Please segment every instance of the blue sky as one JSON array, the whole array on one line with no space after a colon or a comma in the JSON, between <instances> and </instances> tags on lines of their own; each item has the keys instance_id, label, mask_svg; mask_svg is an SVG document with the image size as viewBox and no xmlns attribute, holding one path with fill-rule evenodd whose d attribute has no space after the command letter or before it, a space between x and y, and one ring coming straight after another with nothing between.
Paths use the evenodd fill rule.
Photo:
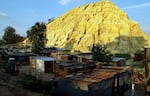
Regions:
<instances>
[{"instance_id":1,"label":"blue sky","mask_svg":"<svg viewBox=\"0 0 150 96\"><path fill-rule=\"evenodd\" d=\"M26 36L26 32L31 26L35 24L35 22L43 22L47 23L48 19L53 17L56 18L62 15L66 12L70 10L75 7L82 6L80 5L88 4L94 2L98 2L101 0L0 0L0 38L2 37L4 33L4 29L8 26L11 26L16 29L16 33L21 35L22 36ZM113 2L128 14L130 20L137 21L144 32L148 33L150 36L150 0L111 0L109 1Z\"/></svg>"}]
</instances>

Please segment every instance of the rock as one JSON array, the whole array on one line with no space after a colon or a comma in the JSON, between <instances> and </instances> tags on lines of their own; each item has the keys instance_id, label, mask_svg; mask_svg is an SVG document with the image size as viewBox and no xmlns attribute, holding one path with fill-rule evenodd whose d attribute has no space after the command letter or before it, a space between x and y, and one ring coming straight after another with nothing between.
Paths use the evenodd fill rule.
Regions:
<instances>
[{"instance_id":1,"label":"rock","mask_svg":"<svg viewBox=\"0 0 150 96\"><path fill-rule=\"evenodd\" d=\"M114 53L118 52L121 53L133 53L139 50L145 46L149 46L150 37L141 30L137 22L129 20L128 15L113 3L108 0L102 0L102 1L95 3L90 4L75 8L66 13L47 25L47 29L46 34L48 41L46 45L48 47L54 46L57 47L69 49L72 51L79 50L82 52L89 52L89 47L93 44L102 43L107 44L109 49Z\"/></svg>"}]
</instances>

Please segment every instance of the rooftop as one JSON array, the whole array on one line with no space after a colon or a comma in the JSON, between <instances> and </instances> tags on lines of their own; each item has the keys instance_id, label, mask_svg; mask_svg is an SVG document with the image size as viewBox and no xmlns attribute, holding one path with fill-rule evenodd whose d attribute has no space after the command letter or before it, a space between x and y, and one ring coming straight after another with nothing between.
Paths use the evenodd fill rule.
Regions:
<instances>
[{"instance_id":1,"label":"rooftop","mask_svg":"<svg viewBox=\"0 0 150 96\"><path fill-rule=\"evenodd\" d=\"M112 67L104 66L99 69L94 69L93 71L86 74L80 74L76 76L70 76L71 80L73 80L83 82L90 84L97 83L98 82L102 82L100 81L105 80L111 78L112 78L116 75L120 74L127 71L127 68L121 67Z\"/></svg>"}]
</instances>

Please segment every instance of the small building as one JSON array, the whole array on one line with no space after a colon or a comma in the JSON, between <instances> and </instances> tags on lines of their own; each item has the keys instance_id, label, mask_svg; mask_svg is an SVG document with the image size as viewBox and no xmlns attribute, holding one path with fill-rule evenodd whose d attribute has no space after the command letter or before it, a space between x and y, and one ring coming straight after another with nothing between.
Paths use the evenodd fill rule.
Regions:
<instances>
[{"instance_id":1,"label":"small building","mask_svg":"<svg viewBox=\"0 0 150 96\"><path fill-rule=\"evenodd\" d=\"M92 54L90 53L79 53L77 54L71 54L75 57L73 58L77 58L75 59L79 62L88 62L92 61Z\"/></svg>"},{"instance_id":2,"label":"small building","mask_svg":"<svg viewBox=\"0 0 150 96\"><path fill-rule=\"evenodd\" d=\"M141 61L145 59L145 56L144 56L144 51L141 50L141 51L137 52L134 54L134 58L133 57L134 61ZM146 51L146 50L145 51Z\"/></svg>"},{"instance_id":3,"label":"small building","mask_svg":"<svg viewBox=\"0 0 150 96\"><path fill-rule=\"evenodd\" d=\"M58 54L57 56L57 60L62 61L75 60L72 55L68 54Z\"/></svg>"},{"instance_id":4,"label":"small building","mask_svg":"<svg viewBox=\"0 0 150 96\"><path fill-rule=\"evenodd\" d=\"M55 69L56 59L54 58L48 57L42 56L44 57L40 56L42 57L35 57L36 60L35 69L41 71L39 72L50 73L55 71Z\"/></svg>"},{"instance_id":5,"label":"small building","mask_svg":"<svg viewBox=\"0 0 150 96\"><path fill-rule=\"evenodd\" d=\"M48 48L43 48L40 52L39 54L42 56L50 56L52 54L50 53L54 51L58 48L52 47Z\"/></svg>"},{"instance_id":6,"label":"small building","mask_svg":"<svg viewBox=\"0 0 150 96\"><path fill-rule=\"evenodd\" d=\"M145 58L149 63L150 61L150 48L145 48L144 53L145 51Z\"/></svg>"},{"instance_id":7,"label":"small building","mask_svg":"<svg viewBox=\"0 0 150 96\"><path fill-rule=\"evenodd\" d=\"M125 66L126 62L126 59L125 58L113 57L112 62L114 67L115 66Z\"/></svg>"},{"instance_id":8,"label":"small building","mask_svg":"<svg viewBox=\"0 0 150 96\"><path fill-rule=\"evenodd\" d=\"M4 58L8 59L6 58L15 58L15 62L18 64L23 65L28 65L29 63L29 57L32 56L37 56L35 54L31 53L17 52L7 52L6 55L8 55Z\"/></svg>"},{"instance_id":9,"label":"small building","mask_svg":"<svg viewBox=\"0 0 150 96\"><path fill-rule=\"evenodd\" d=\"M35 68L36 62L36 58L39 56L29 56L29 63L31 68Z\"/></svg>"},{"instance_id":10,"label":"small building","mask_svg":"<svg viewBox=\"0 0 150 96\"><path fill-rule=\"evenodd\" d=\"M93 70L95 67L96 69L96 64L93 62L87 63L83 63L75 61L62 61L58 63L57 66L57 73L59 76L60 73L64 73L60 75L63 76L65 76L71 74L75 74L82 73L80 72L86 73Z\"/></svg>"},{"instance_id":11,"label":"small building","mask_svg":"<svg viewBox=\"0 0 150 96\"><path fill-rule=\"evenodd\" d=\"M67 96L123 96L122 91L125 91L125 89L123 89L129 78L129 74L128 73L124 68L116 67L117 68L109 67L101 67L103 68L92 70L94 71L89 72L85 74L75 74L77 75L72 74L68 75L64 78L58 81L58 86L56 90L56 91L58 94L58 96L60 95ZM116 88L117 88L117 90L113 90ZM115 93L116 92L118 93Z\"/></svg>"}]
</instances>

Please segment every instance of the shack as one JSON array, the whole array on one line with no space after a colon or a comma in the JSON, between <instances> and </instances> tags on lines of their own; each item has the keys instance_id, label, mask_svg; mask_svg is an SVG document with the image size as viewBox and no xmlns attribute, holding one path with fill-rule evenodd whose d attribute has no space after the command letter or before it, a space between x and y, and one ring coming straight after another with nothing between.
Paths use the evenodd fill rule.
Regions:
<instances>
[{"instance_id":1,"label":"shack","mask_svg":"<svg viewBox=\"0 0 150 96\"><path fill-rule=\"evenodd\" d=\"M29 56L29 63L31 68L35 68L36 62L36 58L42 57L40 56Z\"/></svg>"},{"instance_id":2,"label":"shack","mask_svg":"<svg viewBox=\"0 0 150 96\"><path fill-rule=\"evenodd\" d=\"M59 82L58 80L58 87L56 91L57 91L58 95L59 96L60 94L64 96L122 96L121 92L124 90L118 90L122 88L122 86L126 83L124 82L129 80L127 80L128 78L128 72L122 68L110 68L104 67L100 69L96 69L92 71L85 74L79 74L73 75L75 74L69 75L67 75L66 78L62 78ZM117 88L117 94L115 90L113 89ZM123 74L126 73L127 75ZM126 75L127 77L125 77ZM120 79L117 79L118 78Z\"/></svg>"},{"instance_id":3,"label":"shack","mask_svg":"<svg viewBox=\"0 0 150 96\"><path fill-rule=\"evenodd\" d=\"M9 58L15 58L15 62L18 64L23 65L28 65L29 63L29 57L32 56L37 56L35 54L31 53L17 52L8 52L7 51L6 56L7 54L6 59Z\"/></svg>"},{"instance_id":4,"label":"shack","mask_svg":"<svg viewBox=\"0 0 150 96\"><path fill-rule=\"evenodd\" d=\"M50 56L52 52L56 50L58 48L52 47L48 48L44 48L40 51L39 55L44 56Z\"/></svg>"},{"instance_id":5,"label":"shack","mask_svg":"<svg viewBox=\"0 0 150 96\"><path fill-rule=\"evenodd\" d=\"M69 53L68 55L69 52L70 51L62 48L56 48L56 49L51 51L51 57L57 58L57 60L68 59Z\"/></svg>"},{"instance_id":6,"label":"shack","mask_svg":"<svg viewBox=\"0 0 150 96\"><path fill-rule=\"evenodd\" d=\"M74 73L72 74L76 74L81 73L81 72L86 73L93 70L95 67L96 69L96 64L93 62L83 63L75 61L62 61L58 63L57 66L57 72L59 76L59 73L64 73L60 75L63 76L68 75Z\"/></svg>"},{"instance_id":7,"label":"shack","mask_svg":"<svg viewBox=\"0 0 150 96\"><path fill-rule=\"evenodd\" d=\"M113 66L125 66L126 64L126 59L125 58L113 57L112 60Z\"/></svg>"},{"instance_id":8,"label":"shack","mask_svg":"<svg viewBox=\"0 0 150 96\"><path fill-rule=\"evenodd\" d=\"M145 51L145 58L149 63L150 61L150 48L145 48L144 53Z\"/></svg>"},{"instance_id":9,"label":"shack","mask_svg":"<svg viewBox=\"0 0 150 96\"><path fill-rule=\"evenodd\" d=\"M35 63L36 61L35 68L35 69L41 71L39 72L50 73L55 71L55 69L56 59L54 58L48 57L42 56L44 57L40 56L42 57L38 57L34 58L36 59Z\"/></svg>"},{"instance_id":10,"label":"shack","mask_svg":"<svg viewBox=\"0 0 150 96\"><path fill-rule=\"evenodd\" d=\"M69 54L57 54L57 60L62 61L75 60L77 59L73 59L75 58L71 55Z\"/></svg>"},{"instance_id":11,"label":"shack","mask_svg":"<svg viewBox=\"0 0 150 96\"><path fill-rule=\"evenodd\" d=\"M79 53L75 54L72 54L73 57L79 62L88 62L92 61L92 54L90 53Z\"/></svg>"}]
</instances>

